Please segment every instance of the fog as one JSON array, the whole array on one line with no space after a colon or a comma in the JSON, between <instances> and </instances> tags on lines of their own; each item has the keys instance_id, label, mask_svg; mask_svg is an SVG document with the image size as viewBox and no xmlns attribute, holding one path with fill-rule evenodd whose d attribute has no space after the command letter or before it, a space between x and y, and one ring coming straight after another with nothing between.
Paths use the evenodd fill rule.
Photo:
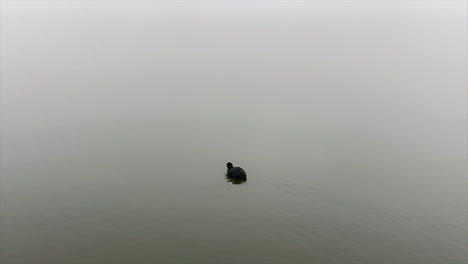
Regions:
<instances>
[{"instance_id":1,"label":"fog","mask_svg":"<svg viewBox=\"0 0 468 264\"><path fill-rule=\"evenodd\" d=\"M17 1L1 1L1 69L0 244L3 263L41 263L61 260L65 263L99 263L119 260L123 263L147 263L140 256L162 263L235 263L252 261L274 263L317 261L321 263L358 262L362 263L463 262L467 255L468 186L467 173L467 3L462 1L239 1ZM247 184L235 186L224 180L225 164L229 161L244 168L249 176ZM220 246L231 242L234 236L242 255L229 256ZM229 221L234 215L248 222L241 231ZM133 227L138 226L154 230L173 229L175 233L151 233ZM117 222L133 215L139 216L128 222ZM209 248L192 248L193 241ZM81 232L91 232L90 237L80 237ZM195 224L185 228L184 219ZM340 236L355 229L357 234Z\"/></svg>"}]
</instances>

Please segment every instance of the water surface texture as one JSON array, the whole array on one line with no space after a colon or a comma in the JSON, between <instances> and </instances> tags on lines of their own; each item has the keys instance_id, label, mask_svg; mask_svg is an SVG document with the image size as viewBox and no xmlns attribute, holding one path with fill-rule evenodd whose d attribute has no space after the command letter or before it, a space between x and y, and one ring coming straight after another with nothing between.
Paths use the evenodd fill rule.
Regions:
<instances>
[{"instance_id":1,"label":"water surface texture","mask_svg":"<svg viewBox=\"0 0 468 264\"><path fill-rule=\"evenodd\" d=\"M308 1L217 1L38 1L1 1L1 119L0 256L1 264L204 263L406 263L467 263L468 245L467 172L467 3L462 1ZM245 168L249 180L238 185L224 177L226 162Z\"/></svg>"}]
</instances>

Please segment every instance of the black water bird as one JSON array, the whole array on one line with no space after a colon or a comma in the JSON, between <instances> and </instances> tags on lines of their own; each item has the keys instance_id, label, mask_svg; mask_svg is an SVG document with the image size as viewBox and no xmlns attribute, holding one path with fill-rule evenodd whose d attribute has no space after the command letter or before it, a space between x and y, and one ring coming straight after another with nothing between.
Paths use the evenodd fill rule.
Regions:
<instances>
[{"instance_id":1,"label":"black water bird","mask_svg":"<svg viewBox=\"0 0 468 264\"><path fill-rule=\"evenodd\" d=\"M247 179L247 176L245 172L242 168L238 167L233 167L232 163L230 162L229 161L226 165L227 169L227 173L226 176L230 178L245 180Z\"/></svg>"}]
</instances>

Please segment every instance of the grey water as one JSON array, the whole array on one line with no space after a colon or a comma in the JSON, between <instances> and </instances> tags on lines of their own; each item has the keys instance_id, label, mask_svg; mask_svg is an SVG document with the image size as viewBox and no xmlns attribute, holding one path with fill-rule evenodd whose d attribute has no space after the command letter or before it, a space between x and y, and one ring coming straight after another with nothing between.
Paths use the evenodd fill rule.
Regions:
<instances>
[{"instance_id":1,"label":"grey water","mask_svg":"<svg viewBox=\"0 0 468 264\"><path fill-rule=\"evenodd\" d=\"M77 263L407 263L466 263L468 255L467 104L467 3L462 1L334 1L273 1L174 1L65 1L1 1L0 260L1 264ZM235 182L225 177L227 161L243 168L249 176L246 182Z\"/></svg>"}]
</instances>

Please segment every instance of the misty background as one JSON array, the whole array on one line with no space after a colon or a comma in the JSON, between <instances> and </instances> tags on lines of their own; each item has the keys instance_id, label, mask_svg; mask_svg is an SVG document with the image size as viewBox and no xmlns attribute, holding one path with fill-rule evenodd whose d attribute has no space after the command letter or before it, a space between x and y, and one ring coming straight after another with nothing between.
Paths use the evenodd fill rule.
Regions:
<instances>
[{"instance_id":1,"label":"misty background","mask_svg":"<svg viewBox=\"0 0 468 264\"><path fill-rule=\"evenodd\" d=\"M95 1L1 1L0 178L0 256L2 263L149 263L301 263L313 261L319 263L464 263L467 259L468 236L467 123L467 3L462 1L250 1ZM248 182L236 186L224 179L225 165L228 161L247 170Z\"/></svg>"}]
</instances>

